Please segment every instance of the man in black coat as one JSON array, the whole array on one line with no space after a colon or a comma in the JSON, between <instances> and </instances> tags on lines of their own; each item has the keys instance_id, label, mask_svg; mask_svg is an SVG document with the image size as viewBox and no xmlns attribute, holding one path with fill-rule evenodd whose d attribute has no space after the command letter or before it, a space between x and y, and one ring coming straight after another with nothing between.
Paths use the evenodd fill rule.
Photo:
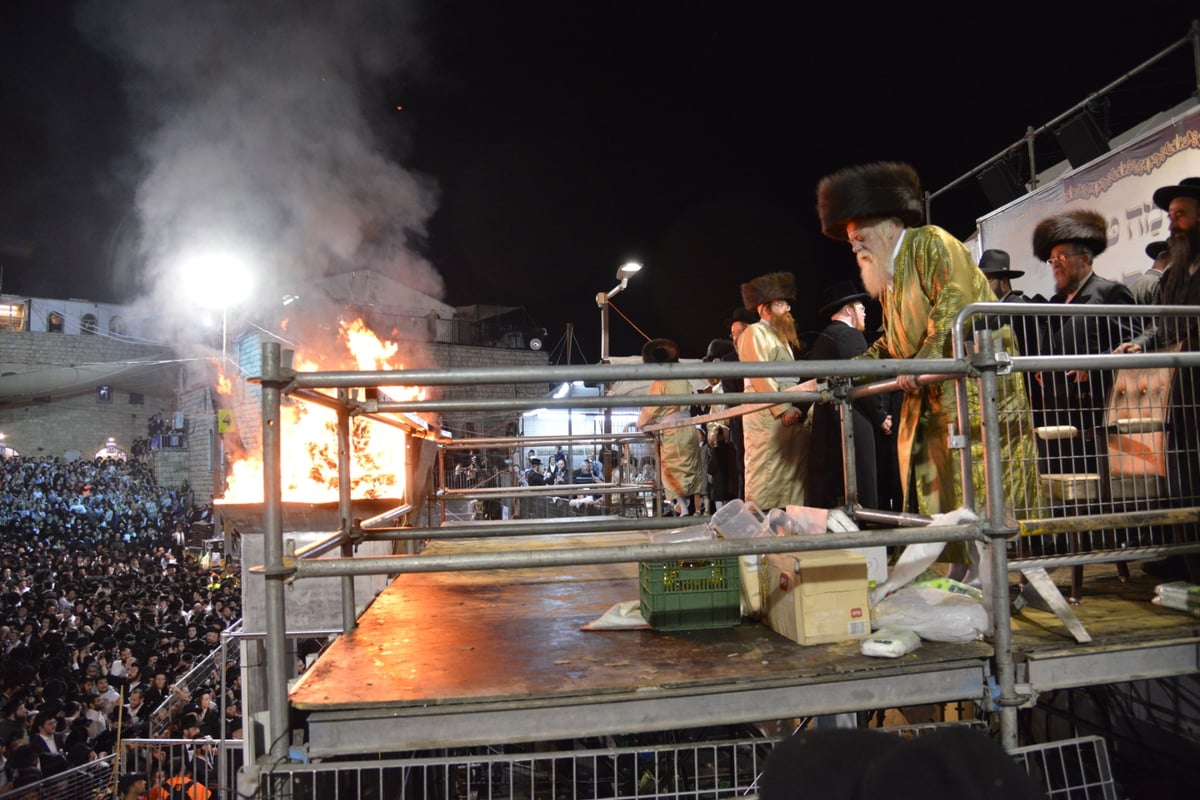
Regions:
<instances>
[{"instance_id":1,"label":"man in black coat","mask_svg":"<svg viewBox=\"0 0 1200 800\"><path fill-rule=\"evenodd\" d=\"M842 463L842 426L838 404L820 403L812 408L812 430L807 461L806 506L832 508L845 504L845 484ZM842 281L824 290L818 314L830 322L816 338L807 356L807 360L837 360L848 359L866 351L864 300L869 296L850 281ZM854 402L852 416L855 470L859 505L868 508L879 508L875 429L885 430L890 424L882 395L873 395Z\"/></svg>"},{"instance_id":2,"label":"man in black coat","mask_svg":"<svg viewBox=\"0 0 1200 800\"><path fill-rule=\"evenodd\" d=\"M1036 374L1042 389L1040 425L1054 427L1049 439L1038 442L1045 460L1043 473L1097 473L1096 444L1097 429L1102 423L1112 374L1107 370L1061 370ZM1107 222L1100 213L1088 210L1076 210L1042 220L1034 229L1032 245L1037 257L1047 262L1053 270L1056 292L1049 302L1077 305L1134 305L1134 298L1126 285L1095 275L1092 263L1107 247ZM1083 315L1047 318L1040 336L1040 355L1108 354L1136 333L1135 317L1124 316Z\"/></svg>"},{"instance_id":3,"label":"man in black coat","mask_svg":"<svg viewBox=\"0 0 1200 800\"><path fill-rule=\"evenodd\" d=\"M37 755L43 776L48 777L63 771L68 767L66 756L65 737L57 731L58 721L54 713L43 711L35 718L32 732L29 737L29 744Z\"/></svg>"},{"instance_id":4,"label":"man in black coat","mask_svg":"<svg viewBox=\"0 0 1200 800\"><path fill-rule=\"evenodd\" d=\"M1047 302L1040 294L1031 298L1020 291L1012 288L1011 281L1024 275L1024 271L1012 269L1009 252L998 249L986 249L979 258L979 267L988 280L989 286L1000 302L1009 303ZM1019 355L1029 355L1036 351L1036 317L1021 315L1014 316L1003 315L996 320L996 324L988 327L998 327L1006 324L1011 326L1020 351Z\"/></svg>"}]
</instances>

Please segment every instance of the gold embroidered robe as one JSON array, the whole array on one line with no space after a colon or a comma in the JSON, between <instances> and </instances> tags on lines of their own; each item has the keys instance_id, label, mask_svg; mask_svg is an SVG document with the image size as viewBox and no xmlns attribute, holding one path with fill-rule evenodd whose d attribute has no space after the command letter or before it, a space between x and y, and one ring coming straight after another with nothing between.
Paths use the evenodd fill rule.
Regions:
<instances>
[{"instance_id":1,"label":"gold embroidered robe","mask_svg":"<svg viewBox=\"0 0 1200 800\"><path fill-rule=\"evenodd\" d=\"M884 332L859 358L948 358L952 356L951 328L956 314L966 305L976 302L995 302L995 296L965 245L941 228L926 226L907 230L896 257L893 286L881 297ZM922 387L918 393L905 393L896 432L905 510L913 498L919 514L937 514L962 506L961 466L958 451L950 450L949 425L953 422L956 433L963 433L958 427L954 380ZM1010 505L1009 514L1019 519L1040 503L1033 425L1022 375L1012 373L1000 377L998 406L1001 422L1001 457L1005 497ZM986 501L980 400L976 380L967 380L975 511L982 514ZM1011 331L1007 326L993 334L1003 349L1015 353Z\"/></svg>"}]
</instances>

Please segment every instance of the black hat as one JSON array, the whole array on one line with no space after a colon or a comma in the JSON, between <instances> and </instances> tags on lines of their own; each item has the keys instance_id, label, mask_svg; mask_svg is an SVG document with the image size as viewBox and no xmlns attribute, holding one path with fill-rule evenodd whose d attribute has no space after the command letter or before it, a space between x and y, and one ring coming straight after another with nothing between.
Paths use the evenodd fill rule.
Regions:
<instances>
[{"instance_id":1,"label":"black hat","mask_svg":"<svg viewBox=\"0 0 1200 800\"><path fill-rule=\"evenodd\" d=\"M1145 248L1146 255L1153 260L1157 260L1161 254L1169 249L1169 245L1167 241L1156 241L1148 244Z\"/></svg>"},{"instance_id":2,"label":"black hat","mask_svg":"<svg viewBox=\"0 0 1200 800\"><path fill-rule=\"evenodd\" d=\"M1044 800L1046 796L1037 782L996 742L983 733L963 726L953 726L907 739L875 729L816 729L799 733L777 744L767 761L760 785L761 800L785 800L802 795L831 800L854 800L885 795L893 800L927 797L931 788L935 794L967 800Z\"/></svg>"},{"instance_id":3,"label":"black hat","mask_svg":"<svg viewBox=\"0 0 1200 800\"><path fill-rule=\"evenodd\" d=\"M726 322L725 327L731 327L732 323L736 322L740 322L746 325L756 324L759 320L758 315L753 311L744 307L736 307L733 311L730 317Z\"/></svg>"},{"instance_id":4,"label":"black hat","mask_svg":"<svg viewBox=\"0 0 1200 800\"><path fill-rule=\"evenodd\" d=\"M1158 189L1154 192L1152 198L1155 205L1164 210L1168 209L1171 201L1177 197L1190 197L1200 202L1200 177L1183 178L1178 185L1165 186Z\"/></svg>"},{"instance_id":5,"label":"black hat","mask_svg":"<svg viewBox=\"0 0 1200 800\"><path fill-rule=\"evenodd\" d=\"M818 314L823 316L841 308L850 303L868 298L868 294L860 290L858 286L853 281L845 280L824 288L821 298L822 305L818 310Z\"/></svg>"},{"instance_id":6,"label":"black hat","mask_svg":"<svg viewBox=\"0 0 1200 800\"><path fill-rule=\"evenodd\" d=\"M532 457L528 460L532 466L537 466L543 463L541 459L536 457Z\"/></svg>"},{"instance_id":7,"label":"black hat","mask_svg":"<svg viewBox=\"0 0 1200 800\"><path fill-rule=\"evenodd\" d=\"M717 360L722 360L728 355L734 352L734 346L731 340L724 338L712 339L708 345L703 361L709 362Z\"/></svg>"},{"instance_id":8,"label":"black hat","mask_svg":"<svg viewBox=\"0 0 1200 800\"><path fill-rule=\"evenodd\" d=\"M1089 248L1093 256L1099 256L1107 247L1107 220L1101 213L1087 209L1080 209L1043 219L1036 227L1032 236L1033 251L1039 260L1044 261L1049 259L1051 251L1055 246L1066 243L1071 243Z\"/></svg>"},{"instance_id":9,"label":"black hat","mask_svg":"<svg viewBox=\"0 0 1200 800\"><path fill-rule=\"evenodd\" d=\"M666 363L677 362L679 358L678 346L673 340L662 338L648 340L642 350L643 363Z\"/></svg>"},{"instance_id":10,"label":"black hat","mask_svg":"<svg viewBox=\"0 0 1200 800\"><path fill-rule=\"evenodd\" d=\"M741 291L744 307L748 310L755 311L760 306L777 300L796 301L795 276L789 272L774 272L753 279L741 285Z\"/></svg>"},{"instance_id":11,"label":"black hat","mask_svg":"<svg viewBox=\"0 0 1200 800\"><path fill-rule=\"evenodd\" d=\"M862 769L903 743L900 737L874 729L829 728L800 732L776 744L766 763L759 787L761 800L786 800L798 796L798 787L803 786L805 795L830 800L847 800L855 796Z\"/></svg>"},{"instance_id":12,"label":"black hat","mask_svg":"<svg viewBox=\"0 0 1200 800\"><path fill-rule=\"evenodd\" d=\"M1010 269L1010 256L1008 252L1000 249L987 249L982 254L979 260L979 268L988 279L1011 279L1020 277L1024 275L1024 271Z\"/></svg>"}]
</instances>

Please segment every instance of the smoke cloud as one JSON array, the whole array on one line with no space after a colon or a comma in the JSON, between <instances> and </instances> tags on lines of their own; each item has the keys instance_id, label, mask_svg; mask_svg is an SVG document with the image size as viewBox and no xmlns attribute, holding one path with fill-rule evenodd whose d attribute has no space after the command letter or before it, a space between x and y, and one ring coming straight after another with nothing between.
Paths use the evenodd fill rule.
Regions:
<instances>
[{"instance_id":1,"label":"smoke cloud","mask_svg":"<svg viewBox=\"0 0 1200 800\"><path fill-rule=\"evenodd\" d=\"M199 258L218 253L243 265L235 279L251 286L252 301L226 308L230 318L268 318L285 293L302 294L306 283L319 276L371 269L439 299L444 293L442 278L415 249L436 206L436 185L398 164L408 136L397 122L401 98L383 95L384 79L421 74L422 56L416 31L420 16L416 4L379 0L211 0L167 4L156 0L106 0L81 4L78 24L93 45L119 62L127 80L141 173L135 199L140 230L141 300L151 308L195 308L197 285L215 282ZM179 320L180 333L196 326L193 318Z\"/></svg>"}]
</instances>

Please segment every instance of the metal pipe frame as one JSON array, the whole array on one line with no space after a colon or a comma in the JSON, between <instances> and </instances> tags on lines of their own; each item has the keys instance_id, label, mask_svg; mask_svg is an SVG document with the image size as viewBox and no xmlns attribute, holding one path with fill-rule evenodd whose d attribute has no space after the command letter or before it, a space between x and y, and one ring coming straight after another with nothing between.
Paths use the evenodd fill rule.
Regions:
<instances>
[{"instance_id":1,"label":"metal pipe frame","mask_svg":"<svg viewBox=\"0 0 1200 800\"><path fill-rule=\"evenodd\" d=\"M267 622L266 652L267 664L267 700L271 737L267 751L273 761L284 760L287 756L291 738L287 682L289 674L286 636L285 581L292 571L284 565L280 425L281 389L285 382L281 362L281 350L277 343L268 342L262 345L262 426L264 500L263 517L264 545L265 612Z\"/></svg>"},{"instance_id":2,"label":"metal pipe frame","mask_svg":"<svg viewBox=\"0 0 1200 800\"><path fill-rule=\"evenodd\" d=\"M439 555L406 555L341 559L296 560L290 563L290 575L296 579L345 575L394 575L410 573L451 572L475 570L520 569L543 567L673 560L699 560L750 554L762 554L864 547L883 544L903 545L936 541L986 541L979 525L975 523L949 526L931 526L919 529L875 530L824 534L820 536L792 536L661 544L579 547L545 550ZM254 567L251 572L263 572L262 568Z\"/></svg>"},{"instance_id":3,"label":"metal pipe frame","mask_svg":"<svg viewBox=\"0 0 1200 800\"><path fill-rule=\"evenodd\" d=\"M722 395L722 401L769 405L802 397L845 405L857 397L896 389L895 376L918 373L924 383L967 377L981 381L987 475L999 475L998 411L991 402L998 376L1012 370L1200 365L1200 353L1026 357L991 353L991 337L982 337L977 348L968 354L964 332L972 314L1068 316L1078 312L1070 307L994 303L972 305L960 312L953 330L954 358L876 362L852 361L735 364L609 365L540 369L314 373L298 374L280 367L279 344L263 344L263 363L264 565L252 569L267 577L267 616L271 627L266 636L273 757L284 758L288 744L286 675L282 589L292 580L315 577L370 575L505 569L688 559L937 541L987 541L993 545L993 599L1002 729L1006 744L1015 736L1016 708L1022 701L1015 684L1006 574L1033 566L1049 567L1146 558L1165 553L1200 551L1200 544L1127 548L1121 551L1007 561L1006 543L1013 534L1025 536L1072 530L1095 530L1114 525L1195 522L1198 508L1174 509L1024 521L1014 528L1003 518L1003 485L989 479L986 518L964 525L928 527L929 518L860 508L848 503L856 519L897 524L898 528L827 534L821 537L788 537L606 547L574 547L553 550L352 558L352 537L386 539L495 537L544 534L550 521L524 521L419 529L352 524L343 512L343 529L302 554L308 556L342 546L342 558L299 559L283 552L281 487L279 480L279 409L282 393L311 394L310 389L396 384L423 385L459 385L485 383L548 383L555 377L613 380L670 376L685 378L758 375L881 378L885 380L851 388L847 397L824 392ZM679 519L610 520L599 518L553 521L557 531L577 527L579 533L678 527ZM638 396L565 399L560 405L571 408L695 403L696 395ZM544 398L512 402L464 401L453 406L481 410L492 407L517 409L550 407ZM345 417L368 412L341 391L337 400L315 391ZM1138 315L1196 315L1191 307L1144 308ZM408 411L416 407L410 403L380 403L372 408L379 413ZM1130 314L1127 306L1088 306L1088 313ZM639 436L605 434L589 441L637 441ZM398 514L391 510L375 524L392 522ZM487 441L529 443L519 436ZM475 492L489 497L506 493L504 489ZM461 443L461 447L479 447L479 439ZM548 493L561 493L562 487L545 487ZM339 470L349 470L339 454Z\"/></svg>"}]
</instances>

